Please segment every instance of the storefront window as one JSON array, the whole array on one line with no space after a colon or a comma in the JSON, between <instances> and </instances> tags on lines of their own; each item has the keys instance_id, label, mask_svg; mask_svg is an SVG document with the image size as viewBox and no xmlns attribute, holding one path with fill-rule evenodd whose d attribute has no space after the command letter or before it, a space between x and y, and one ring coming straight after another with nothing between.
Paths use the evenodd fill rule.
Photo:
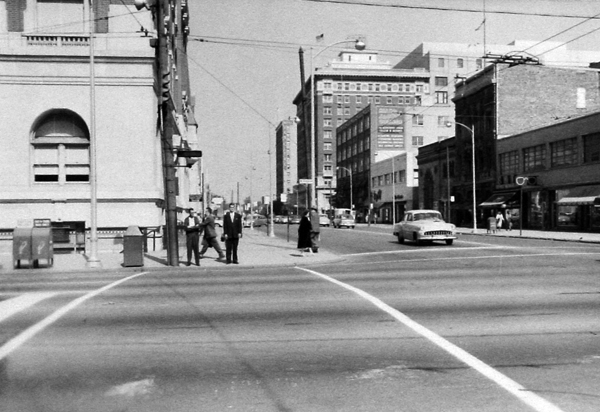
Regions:
<instances>
[{"instance_id":1,"label":"storefront window","mask_svg":"<svg viewBox=\"0 0 600 412\"><path fill-rule=\"evenodd\" d=\"M529 202L530 207L529 212L528 227L532 229L544 229L546 220L545 218L547 211L547 203L546 194L540 191L529 192L530 201Z\"/></svg>"}]
</instances>

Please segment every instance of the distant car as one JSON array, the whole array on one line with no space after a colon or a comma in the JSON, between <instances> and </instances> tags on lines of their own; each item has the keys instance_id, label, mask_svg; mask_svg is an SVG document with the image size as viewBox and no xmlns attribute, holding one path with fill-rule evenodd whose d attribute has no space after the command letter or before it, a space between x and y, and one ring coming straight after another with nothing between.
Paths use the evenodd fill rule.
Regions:
<instances>
[{"instance_id":1,"label":"distant car","mask_svg":"<svg viewBox=\"0 0 600 412\"><path fill-rule=\"evenodd\" d=\"M243 224L244 227L255 227L259 227L265 225L267 225L267 219L265 216L256 214L256 215L251 216L253 215L248 214L244 219Z\"/></svg>"},{"instance_id":2,"label":"distant car","mask_svg":"<svg viewBox=\"0 0 600 412\"><path fill-rule=\"evenodd\" d=\"M299 224L301 220L301 217L297 215L290 215L288 218L289 225L290 224Z\"/></svg>"},{"instance_id":3,"label":"distant car","mask_svg":"<svg viewBox=\"0 0 600 412\"><path fill-rule=\"evenodd\" d=\"M275 215L273 219L273 222L276 223L282 223L282 220L283 216L281 215Z\"/></svg>"},{"instance_id":4,"label":"distant car","mask_svg":"<svg viewBox=\"0 0 600 412\"><path fill-rule=\"evenodd\" d=\"M454 239L456 239L456 226L444 221L440 212L435 210L413 210L405 213L402 220L393 226L393 235L397 237L399 243L404 243L405 240L410 240L415 242L419 245L426 241L445 241L447 245L452 245Z\"/></svg>"},{"instance_id":5,"label":"distant car","mask_svg":"<svg viewBox=\"0 0 600 412\"><path fill-rule=\"evenodd\" d=\"M344 215L339 215L335 216L332 222L334 228L339 228L346 227L354 229L355 227L355 220L353 216L349 214L342 214Z\"/></svg>"},{"instance_id":6,"label":"distant car","mask_svg":"<svg viewBox=\"0 0 600 412\"><path fill-rule=\"evenodd\" d=\"M320 226L324 226L329 227L331 222L330 221L329 217L325 214L320 214L319 217L319 222Z\"/></svg>"},{"instance_id":7,"label":"distant car","mask_svg":"<svg viewBox=\"0 0 600 412\"><path fill-rule=\"evenodd\" d=\"M223 225L223 219L224 218L215 216L214 218L215 222L215 226L218 227L222 227Z\"/></svg>"},{"instance_id":8,"label":"distant car","mask_svg":"<svg viewBox=\"0 0 600 412\"><path fill-rule=\"evenodd\" d=\"M283 215L281 216L280 217L280 222L278 223L286 223L287 225L288 221L288 217L287 215Z\"/></svg>"}]
</instances>

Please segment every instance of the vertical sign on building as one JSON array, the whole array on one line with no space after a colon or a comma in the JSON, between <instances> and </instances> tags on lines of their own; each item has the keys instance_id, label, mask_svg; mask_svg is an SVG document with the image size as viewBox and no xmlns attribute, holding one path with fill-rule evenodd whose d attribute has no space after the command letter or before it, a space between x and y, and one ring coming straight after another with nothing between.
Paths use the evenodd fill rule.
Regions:
<instances>
[{"instance_id":1,"label":"vertical sign on building","mask_svg":"<svg viewBox=\"0 0 600 412\"><path fill-rule=\"evenodd\" d=\"M381 106L377 108L377 150L403 150L405 147L404 128L403 119L403 112L401 108L395 107Z\"/></svg>"}]
</instances>

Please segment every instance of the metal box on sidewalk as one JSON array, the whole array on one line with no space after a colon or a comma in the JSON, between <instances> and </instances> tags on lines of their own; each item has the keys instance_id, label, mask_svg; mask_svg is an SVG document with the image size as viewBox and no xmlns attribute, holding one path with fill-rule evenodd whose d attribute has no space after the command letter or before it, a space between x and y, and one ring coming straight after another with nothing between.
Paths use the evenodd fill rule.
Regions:
<instances>
[{"instance_id":1,"label":"metal box on sidewalk","mask_svg":"<svg viewBox=\"0 0 600 412\"><path fill-rule=\"evenodd\" d=\"M123 266L127 267L134 266L144 266L144 257L143 244L144 238L138 226L129 226L124 235L123 249L124 259Z\"/></svg>"},{"instance_id":2,"label":"metal box on sidewalk","mask_svg":"<svg viewBox=\"0 0 600 412\"><path fill-rule=\"evenodd\" d=\"M32 264L31 249L31 236L32 228L29 227L25 228L15 228L13 231L13 261L14 267L19 268L21 265L21 261L26 260L29 266L33 265Z\"/></svg>"},{"instance_id":3,"label":"metal box on sidewalk","mask_svg":"<svg viewBox=\"0 0 600 412\"><path fill-rule=\"evenodd\" d=\"M50 268L53 264L53 247L52 232L50 227L18 227L13 230L13 259L14 267L20 268L22 261L27 261L29 267L39 267L40 260L45 260L46 266Z\"/></svg>"}]
</instances>

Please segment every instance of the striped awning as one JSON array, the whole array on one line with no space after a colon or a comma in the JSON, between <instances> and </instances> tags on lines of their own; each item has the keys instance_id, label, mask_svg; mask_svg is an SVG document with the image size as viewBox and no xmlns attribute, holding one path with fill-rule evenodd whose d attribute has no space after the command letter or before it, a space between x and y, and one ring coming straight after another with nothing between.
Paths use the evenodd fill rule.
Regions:
<instances>
[{"instance_id":1,"label":"striped awning","mask_svg":"<svg viewBox=\"0 0 600 412\"><path fill-rule=\"evenodd\" d=\"M564 206L595 205L596 198L600 197L600 185L593 185L591 186L585 186L577 187L570 189L568 195L563 197L557 201L557 205Z\"/></svg>"}]
</instances>

